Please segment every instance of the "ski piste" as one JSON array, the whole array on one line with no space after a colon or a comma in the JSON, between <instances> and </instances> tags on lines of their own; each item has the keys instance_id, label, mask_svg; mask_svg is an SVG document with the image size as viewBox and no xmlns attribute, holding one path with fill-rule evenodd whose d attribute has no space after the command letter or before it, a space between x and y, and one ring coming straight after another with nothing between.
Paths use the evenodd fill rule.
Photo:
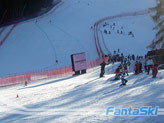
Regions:
<instances>
[{"instance_id":1,"label":"ski piste","mask_svg":"<svg viewBox=\"0 0 164 123\"><path fill-rule=\"evenodd\" d=\"M164 107L164 83L163 78L164 74L164 70L159 70L156 78L152 78L151 70L149 75L145 72L141 73L134 75L134 66L137 60L132 60L129 69L129 76L124 76L128 81L125 86L120 87L121 79L112 81L115 77L115 72L122 61L116 62L113 64L106 65L104 77L100 78L101 68L99 63L103 61L102 56L110 54L113 56L116 50L116 56L119 48L119 55L128 56L134 54L136 58L146 54L148 50L146 47L151 44L157 32L153 29L157 24L151 19L155 12L149 9L156 6L156 0L87 0L62 0L62 2L42 16L19 23L15 26L13 25L0 28L0 39L3 43L0 47L0 83L4 85L8 82L15 85L0 88L0 122L4 123L9 122L24 123L39 123L37 122L54 123L86 123L95 122L108 123L112 122L117 123L136 123L140 122L157 123L163 123L164 119L162 114L155 116L120 116L105 115L109 107L119 108L138 107L148 106L153 108L158 106L161 111ZM71 54L84 53L85 51L88 68L87 73L76 76L71 76L75 73L72 71ZM140 61L144 65L145 60L144 58Z\"/></svg>"}]
</instances>

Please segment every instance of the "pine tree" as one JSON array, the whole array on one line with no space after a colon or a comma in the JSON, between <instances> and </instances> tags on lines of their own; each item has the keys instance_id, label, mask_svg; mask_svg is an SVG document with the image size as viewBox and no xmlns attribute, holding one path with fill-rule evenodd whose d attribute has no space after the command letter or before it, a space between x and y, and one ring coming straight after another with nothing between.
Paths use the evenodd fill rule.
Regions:
<instances>
[{"instance_id":1,"label":"pine tree","mask_svg":"<svg viewBox=\"0 0 164 123\"><path fill-rule=\"evenodd\" d=\"M35 14L41 11L43 9L41 8L46 8L52 5L53 1L54 0L0 0L0 24L2 24L7 22L18 18L22 18L30 15Z\"/></svg>"},{"instance_id":2,"label":"pine tree","mask_svg":"<svg viewBox=\"0 0 164 123\"><path fill-rule=\"evenodd\" d=\"M157 24L155 28L153 28L158 30L158 32L156 33L156 37L155 39L149 47L149 48L154 49L159 48L157 49L162 48L164 48L164 0L157 0L157 5L154 9L156 10L156 14L152 17L153 19Z\"/></svg>"}]
</instances>

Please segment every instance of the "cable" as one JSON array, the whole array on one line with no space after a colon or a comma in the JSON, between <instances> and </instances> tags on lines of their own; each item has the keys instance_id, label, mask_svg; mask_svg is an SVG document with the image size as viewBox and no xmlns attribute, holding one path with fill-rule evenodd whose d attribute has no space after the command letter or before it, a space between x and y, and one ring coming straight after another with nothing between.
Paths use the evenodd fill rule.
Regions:
<instances>
[{"instance_id":1,"label":"cable","mask_svg":"<svg viewBox=\"0 0 164 123\"><path fill-rule=\"evenodd\" d=\"M57 60L57 55L56 50L53 44L48 35L37 23L36 21L35 25L39 28L38 29L42 31L40 32L43 32L47 39L48 39L49 43L51 46L54 52L55 60Z\"/></svg>"},{"instance_id":2,"label":"cable","mask_svg":"<svg viewBox=\"0 0 164 123\"><path fill-rule=\"evenodd\" d=\"M63 29L62 28L55 25L55 27L61 31L62 32L74 39L74 41L75 41L79 44L80 44L81 47L82 45L82 49L85 49L83 45L84 44L79 43L82 42L77 38L76 37L71 35L71 34L67 32Z\"/></svg>"}]
</instances>

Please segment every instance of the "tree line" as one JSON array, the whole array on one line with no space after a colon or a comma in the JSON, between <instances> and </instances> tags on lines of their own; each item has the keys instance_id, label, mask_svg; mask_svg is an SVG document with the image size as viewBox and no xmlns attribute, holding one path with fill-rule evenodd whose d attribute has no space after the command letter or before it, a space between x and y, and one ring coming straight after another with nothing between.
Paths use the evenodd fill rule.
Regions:
<instances>
[{"instance_id":1,"label":"tree line","mask_svg":"<svg viewBox=\"0 0 164 123\"><path fill-rule=\"evenodd\" d=\"M152 15L153 20L157 23L156 27L153 28L158 30L157 31L155 39L150 46L151 49L162 48L164 48L164 0L157 0L157 6L154 8L152 8L156 10L156 13L153 17Z\"/></svg>"},{"instance_id":2,"label":"tree line","mask_svg":"<svg viewBox=\"0 0 164 123\"><path fill-rule=\"evenodd\" d=\"M24 17L28 15L30 15L34 13L40 12L43 8L46 8L52 5L53 1L54 0L0 0L0 24L2 24L11 20L18 18Z\"/></svg>"}]
</instances>

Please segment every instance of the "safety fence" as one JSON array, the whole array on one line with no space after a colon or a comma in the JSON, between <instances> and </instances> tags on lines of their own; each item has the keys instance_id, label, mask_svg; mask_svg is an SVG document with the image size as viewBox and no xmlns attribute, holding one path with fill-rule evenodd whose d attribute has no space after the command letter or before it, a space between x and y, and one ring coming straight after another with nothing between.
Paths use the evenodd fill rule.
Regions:
<instances>
[{"instance_id":1,"label":"safety fence","mask_svg":"<svg viewBox=\"0 0 164 123\"><path fill-rule=\"evenodd\" d=\"M39 80L47 79L56 78L62 77L70 75L73 75L74 71L73 73L72 66L68 66L70 67L58 68L60 69L47 70L38 72L28 73L20 75L12 76L1 78L0 79L0 87L12 85L28 82L33 82ZM87 63L88 69L95 67L100 65L100 64L103 60L103 58L99 58L99 59L94 60Z\"/></svg>"}]
</instances>

